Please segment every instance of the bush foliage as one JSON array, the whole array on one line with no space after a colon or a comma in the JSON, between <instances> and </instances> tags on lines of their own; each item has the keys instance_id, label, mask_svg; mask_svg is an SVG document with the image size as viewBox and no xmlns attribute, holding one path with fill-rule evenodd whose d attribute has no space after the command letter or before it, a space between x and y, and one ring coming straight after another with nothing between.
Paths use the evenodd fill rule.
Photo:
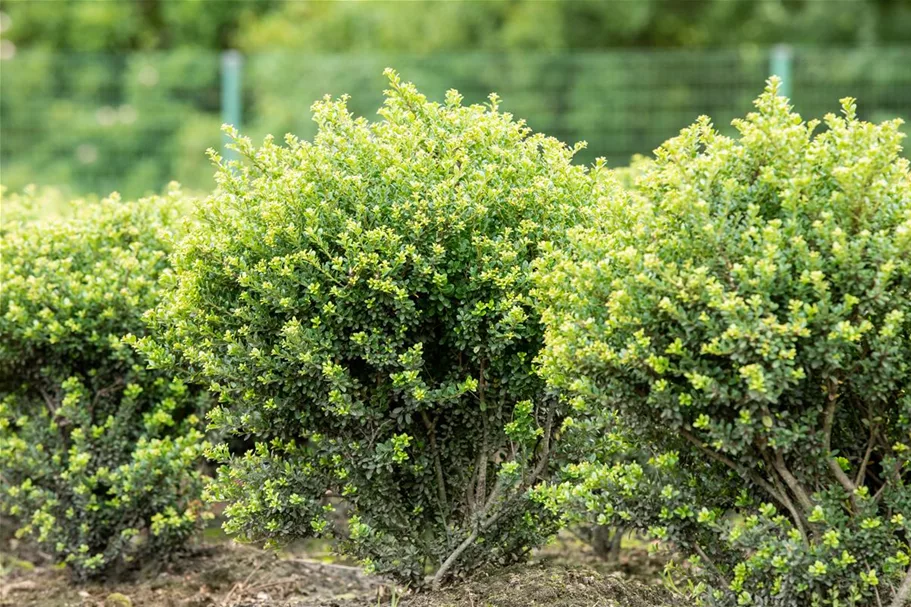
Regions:
<instances>
[{"instance_id":1,"label":"bush foliage","mask_svg":"<svg viewBox=\"0 0 911 607\"><path fill-rule=\"evenodd\" d=\"M206 381L222 402L210 415L213 426L256 438L256 449L236 458L223 446L213 452L223 465L212 498L229 501L227 530L243 538L279 541L312 535L342 538L344 551L362 559L370 569L420 584L426 570L436 571L434 580L490 562L511 562L551 533L554 519L526 496L528 487L550 468L561 406L533 371L532 363L544 340L529 292L529 269L542 240L560 237L589 198L594 184L586 169L572 164L573 151L499 112L495 95L488 106L462 106L459 94L450 90L444 104L432 103L389 71L390 89L378 123L351 116L343 100L323 100L312 107L320 131L312 143L288 136L285 148L267 140L259 150L240 137L235 146L248 162L220 164L217 191L200 209L200 230L188 238L176 258L180 287L151 318L158 338L141 342L153 365L186 367L193 379ZM341 500L352 514L347 529L333 526L329 513Z\"/></svg>"},{"instance_id":2,"label":"bush foliage","mask_svg":"<svg viewBox=\"0 0 911 607\"><path fill-rule=\"evenodd\" d=\"M143 312L159 302L162 282L170 272L168 255L183 209L177 189L163 197L123 203L116 196L99 203L83 205L67 213L67 219L7 221L2 227L0 335L0 514L17 522L19 533L37 541L43 549L69 565L77 580L116 570L129 560L174 552L196 528L200 517L201 480L195 468L203 437L195 428L203 399L185 384L160 372L146 370L140 356L121 339L128 333L144 333ZM12 216L29 217L31 204Z\"/></svg>"},{"instance_id":3,"label":"bush foliage","mask_svg":"<svg viewBox=\"0 0 911 607\"><path fill-rule=\"evenodd\" d=\"M722 137L705 117L662 146L633 193L612 198L599 207L597 222L572 230L569 247L551 252L539 275L547 344L541 361L552 386L573 391L581 429L603 427L603 416L618 416L617 432L601 459L568 467L568 481L540 493L552 505L576 505L603 522L619 520L649 529L654 537L673 540L690 553L696 580L690 591L701 605L905 605L911 591L911 487L911 177L907 160L900 159L899 120L876 125L857 120L854 100L843 99L843 116L826 115L824 131L794 114L773 80L749 116L734 123L740 137Z\"/></svg>"}]
</instances>

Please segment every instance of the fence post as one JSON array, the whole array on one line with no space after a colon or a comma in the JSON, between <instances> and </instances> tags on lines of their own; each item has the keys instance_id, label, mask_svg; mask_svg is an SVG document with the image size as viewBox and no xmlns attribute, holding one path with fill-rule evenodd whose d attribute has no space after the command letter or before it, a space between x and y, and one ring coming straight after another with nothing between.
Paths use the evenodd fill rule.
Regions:
<instances>
[{"instance_id":1,"label":"fence post","mask_svg":"<svg viewBox=\"0 0 911 607\"><path fill-rule=\"evenodd\" d=\"M235 50L222 51L220 64L221 70L221 115L222 123L230 124L237 128L241 128L241 113L242 109L241 92L241 85L243 58L240 52ZM223 154L226 159L236 159L236 151L224 149ZM229 144L230 138L223 133L223 146Z\"/></svg>"},{"instance_id":2,"label":"fence post","mask_svg":"<svg viewBox=\"0 0 911 607\"><path fill-rule=\"evenodd\" d=\"M778 76L781 80L779 94L787 97L791 97L792 91L792 77L793 49L789 45L779 44L772 48L770 56L770 74Z\"/></svg>"}]
</instances>

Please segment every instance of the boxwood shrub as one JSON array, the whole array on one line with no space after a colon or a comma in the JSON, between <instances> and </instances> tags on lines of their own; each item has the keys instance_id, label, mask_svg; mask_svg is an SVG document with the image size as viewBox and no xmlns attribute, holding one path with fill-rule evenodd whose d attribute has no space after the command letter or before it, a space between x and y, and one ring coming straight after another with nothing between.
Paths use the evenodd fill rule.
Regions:
<instances>
[{"instance_id":1,"label":"boxwood shrub","mask_svg":"<svg viewBox=\"0 0 911 607\"><path fill-rule=\"evenodd\" d=\"M572 505L605 522L618 518L649 530L654 537L672 540L693 556L689 565L698 576L688 590L700 605L906 605L911 591L911 245L911 179L908 160L900 158L900 120L874 125L857 119L854 99L842 99L842 115L807 123L794 113L773 80L746 119L734 121L739 137L722 137L705 117L657 150L655 163L638 179L635 195L619 195L599 208L597 220L572 231L568 247L551 251L538 276L547 341L541 364L553 387L573 391L579 424L616 414L622 438L636 448L607 450L604 457L568 468L566 482L541 493L550 506Z\"/></svg>"},{"instance_id":2,"label":"boxwood shrub","mask_svg":"<svg viewBox=\"0 0 911 607\"><path fill-rule=\"evenodd\" d=\"M115 196L100 203L82 205L66 212L66 219L22 219L31 213L12 214L21 218L2 224L0 332L0 516L17 524L19 534L38 542L43 550L68 566L77 580L121 570L129 561L166 554L180 547L196 528L201 516L201 481L196 468L203 438L197 428L204 400L198 391L162 372L148 370L138 354L121 340L127 333L144 333L143 312L159 302L162 286L170 273L168 254L184 208L179 190L174 189L166 196L124 203Z\"/></svg>"},{"instance_id":3,"label":"boxwood shrub","mask_svg":"<svg viewBox=\"0 0 911 607\"><path fill-rule=\"evenodd\" d=\"M150 317L157 337L140 343L154 366L184 368L191 380L206 382L221 400L210 416L213 426L256 439L256 447L239 457L220 446L211 454L224 464L210 497L228 502L226 530L242 539L277 542L312 535L339 538L342 550L361 559L368 568L419 585L430 571L434 583L482 564L512 562L554 530L554 517L528 498L528 489L552 469L563 405L534 372L533 362L544 340L529 291L530 266L544 240L560 239L597 187L586 168L571 163L575 150L531 130L499 109L496 95L485 105L463 106L459 94L450 90L443 104L433 103L389 71L390 88L378 122L352 117L342 100L325 99L312 106L319 131L312 143L288 136L283 147L269 139L259 148L239 136L235 145L245 162L219 163L217 192L200 208L200 228L183 243L175 260L180 286ZM343 501L351 515L347 526L333 526L331 511Z\"/></svg>"}]
</instances>

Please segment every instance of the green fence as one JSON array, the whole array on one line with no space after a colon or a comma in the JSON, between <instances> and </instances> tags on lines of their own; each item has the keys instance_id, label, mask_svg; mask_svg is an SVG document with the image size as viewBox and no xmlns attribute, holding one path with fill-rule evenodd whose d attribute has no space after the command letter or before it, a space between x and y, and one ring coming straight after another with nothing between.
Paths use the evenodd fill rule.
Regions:
<instances>
[{"instance_id":1,"label":"green fence","mask_svg":"<svg viewBox=\"0 0 911 607\"><path fill-rule=\"evenodd\" d=\"M458 88L469 102L482 101L494 90L503 98L502 108L526 119L530 126L569 142L584 140L590 145L579 161L605 156L613 166L625 165L634 153L646 153L701 114L707 114L725 131L733 117L746 113L773 69L784 77L798 111L810 117L837 110L840 96L858 96L860 116L874 121L897 116L911 118L911 48L813 49L777 48L719 51L633 51L562 54L533 53L513 54L476 53L423 56L315 56L284 52L242 57L235 53L219 55L192 51L116 56L58 54L42 51L21 52L0 63L0 181L14 191L29 183L56 185L78 193L119 191L130 196L159 190L173 178L194 189L209 189L212 173L204 149L223 145L219 125L224 121L236 123L252 137L289 132L308 138L314 131L308 106L320 96L350 94L352 111L372 117L382 98L384 66L392 66L433 98L441 98L448 88Z\"/></svg>"}]
</instances>

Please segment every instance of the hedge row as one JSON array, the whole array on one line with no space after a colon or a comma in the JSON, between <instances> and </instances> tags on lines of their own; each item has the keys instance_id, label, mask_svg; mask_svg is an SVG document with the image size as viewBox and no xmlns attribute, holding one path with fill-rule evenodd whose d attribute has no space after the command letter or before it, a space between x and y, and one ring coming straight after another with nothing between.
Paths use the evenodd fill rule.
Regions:
<instances>
[{"instance_id":1,"label":"hedge row","mask_svg":"<svg viewBox=\"0 0 911 607\"><path fill-rule=\"evenodd\" d=\"M669 580L698 605L904 605L911 592L911 170L901 157L899 120L876 125L856 120L854 100L843 100L843 115L807 123L794 114L773 80L732 138L721 136L705 117L623 173L573 164L573 150L499 111L496 95L485 105L464 106L455 90L437 105L389 71L390 91L376 123L352 116L343 99L315 103L316 138L256 145L232 132L241 161L224 161L213 152L218 188L183 225L180 193L133 203L108 200L67 220L17 221L3 225L4 297L0 306L0 456L0 508L82 577L114 571L127 559L173 551L201 521L199 450L221 465L205 491L208 501L228 502L226 529L241 539L276 544L303 537L327 537L368 568L414 586L440 584L478 568L517 561L567 523L607 524L641 530L678 552ZM206 409L212 436L245 441L204 443L198 414Z\"/></svg>"},{"instance_id":2,"label":"hedge row","mask_svg":"<svg viewBox=\"0 0 911 607\"><path fill-rule=\"evenodd\" d=\"M163 300L164 283L171 272L169 257L185 206L178 189L162 197L124 203L115 196L99 203L80 205L54 219L32 220L34 206L47 204L53 199L18 197L4 200L0 273L0 462L0 515L17 520L20 534L32 537L58 560L69 565L77 579L123 567L130 559L171 554L197 529L203 510L199 497L203 481L197 467L202 445L201 420L209 396L168 373L149 370L139 354L123 342L124 334L144 332L143 313Z\"/></svg>"}]
</instances>

